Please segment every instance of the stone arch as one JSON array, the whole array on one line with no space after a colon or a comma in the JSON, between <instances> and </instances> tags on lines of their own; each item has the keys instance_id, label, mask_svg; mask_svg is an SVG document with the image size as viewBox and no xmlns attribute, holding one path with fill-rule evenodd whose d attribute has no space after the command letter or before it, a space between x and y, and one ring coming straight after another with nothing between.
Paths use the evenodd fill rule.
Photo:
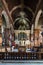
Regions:
<instances>
[{"instance_id":1,"label":"stone arch","mask_svg":"<svg viewBox=\"0 0 43 65\"><path fill-rule=\"evenodd\" d=\"M39 19L42 13L42 9L40 9L37 14L36 16L35 23L35 29L37 29L38 25Z\"/></svg>"},{"instance_id":2,"label":"stone arch","mask_svg":"<svg viewBox=\"0 0 43 65\"><path fill-rule=\"evenodd\" d=\"M9 18L6 12L5 12L3 9L2 14L6 22L6 27L10 28L8 27L10 27Z\"/></svg>"}]
</instances>

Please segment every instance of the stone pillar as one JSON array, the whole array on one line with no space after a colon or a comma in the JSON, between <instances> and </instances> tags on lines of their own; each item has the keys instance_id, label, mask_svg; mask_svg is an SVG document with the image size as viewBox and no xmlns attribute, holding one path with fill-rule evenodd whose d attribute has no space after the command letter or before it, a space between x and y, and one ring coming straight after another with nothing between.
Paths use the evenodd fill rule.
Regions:
<instances>
[{"instance_id":1,"label":"stone pillar","mask_svg":"<svg viewBox=\"0 0 43 65\"><path fill-rule=\"evenodd\" d=\"M2 46L2 28L1 30L2 24L2 19L0 15L0 46Z\"/></svg>"}]
</instances>

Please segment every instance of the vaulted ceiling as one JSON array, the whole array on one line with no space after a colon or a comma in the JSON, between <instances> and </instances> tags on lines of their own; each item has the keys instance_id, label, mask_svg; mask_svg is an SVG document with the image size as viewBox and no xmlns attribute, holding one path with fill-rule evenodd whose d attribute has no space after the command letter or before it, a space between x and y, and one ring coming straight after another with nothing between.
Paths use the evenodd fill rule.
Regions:
<instances>
[{"instance_id":1,"label":"vaulted ceiling","mask_svg":"<svg viewBox=\"0 0 43 65\"><path fill-rule=\"evenodd\" d=\"M40 8L43 8L43 5L42 5L43 3L42 2L43 2L43 0L2 0L2 3L3 3L4 7L11 21L15 26L14 28L17 27L18 28L19 25L18 24L22 24L19 22L19 23L17 23L17 21L20 21L20 19L22 19L21 21L22 22L22 21L27 21L28 23L27 24L29 24L29 25L27 25L28 27L27 27L29 29L29 25L33 24L35 17L38 11ZM16 20L16 22L17 24L14 23L14 21ZM21 14L21 13L23 13ZM20 18L20 17L22 17ZM23 20L23 19L25 19ZM23 14L23 15L22 15ZM17 20L16 19L17 19ZM25 20L26 19L26 20ZM24 22L23 23L24 23ZM29 23L30 23L30 24ZM17 26L18 25L18 26ZM22 25L23 26L23 25ZM25 26L24 27L25 27ZM20 27L19 28L20 28Z\"/></svg>"}]
</instances>

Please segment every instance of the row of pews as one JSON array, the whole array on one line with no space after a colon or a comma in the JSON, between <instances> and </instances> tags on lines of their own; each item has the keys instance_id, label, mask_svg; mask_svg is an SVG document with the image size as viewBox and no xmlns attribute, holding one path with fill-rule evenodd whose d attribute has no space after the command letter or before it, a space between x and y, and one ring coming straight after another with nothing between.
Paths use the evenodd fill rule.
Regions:
<instances>
[{"instance_id":1,"label":"row of pews","mask_svg":"<svg viewBox=\"0 0 43 65\"><path fill-rule=\"evenodd\" d=\"M43 52L27 52L29 53L23 52L0 52L0 60L42 60L43 58Z\"/></svg>"}]
</instances>

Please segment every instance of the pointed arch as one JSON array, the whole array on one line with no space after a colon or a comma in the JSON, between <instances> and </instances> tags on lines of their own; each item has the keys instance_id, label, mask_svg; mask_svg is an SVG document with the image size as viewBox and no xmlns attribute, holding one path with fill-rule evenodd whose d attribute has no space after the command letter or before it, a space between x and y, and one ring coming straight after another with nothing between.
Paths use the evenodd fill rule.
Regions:
<instances>
[{"instance_id":1,"label":"pointed arch","mask_svg":"<svg viewBox=\"0 0 43 65\"><path fill-rule=\"evenodd\" d=\"M36 16L35 23L35 28L36 30L38 26L38 22L40 17L42 13L42 10L40 9L37 14Z\"/></svg>"},{"instance_id":2,"label":"pointed arch","mask_svg":"<svg viewBox=\"0 0 43 65\"><path fill-rule=\"evenodd\" d=\"M3 18L4 16L5 22L7 27L11 27L9 26L10 22L9 24L9 18L6 12L3 10L2 13Z\"/></svg>"}]
</instances>

